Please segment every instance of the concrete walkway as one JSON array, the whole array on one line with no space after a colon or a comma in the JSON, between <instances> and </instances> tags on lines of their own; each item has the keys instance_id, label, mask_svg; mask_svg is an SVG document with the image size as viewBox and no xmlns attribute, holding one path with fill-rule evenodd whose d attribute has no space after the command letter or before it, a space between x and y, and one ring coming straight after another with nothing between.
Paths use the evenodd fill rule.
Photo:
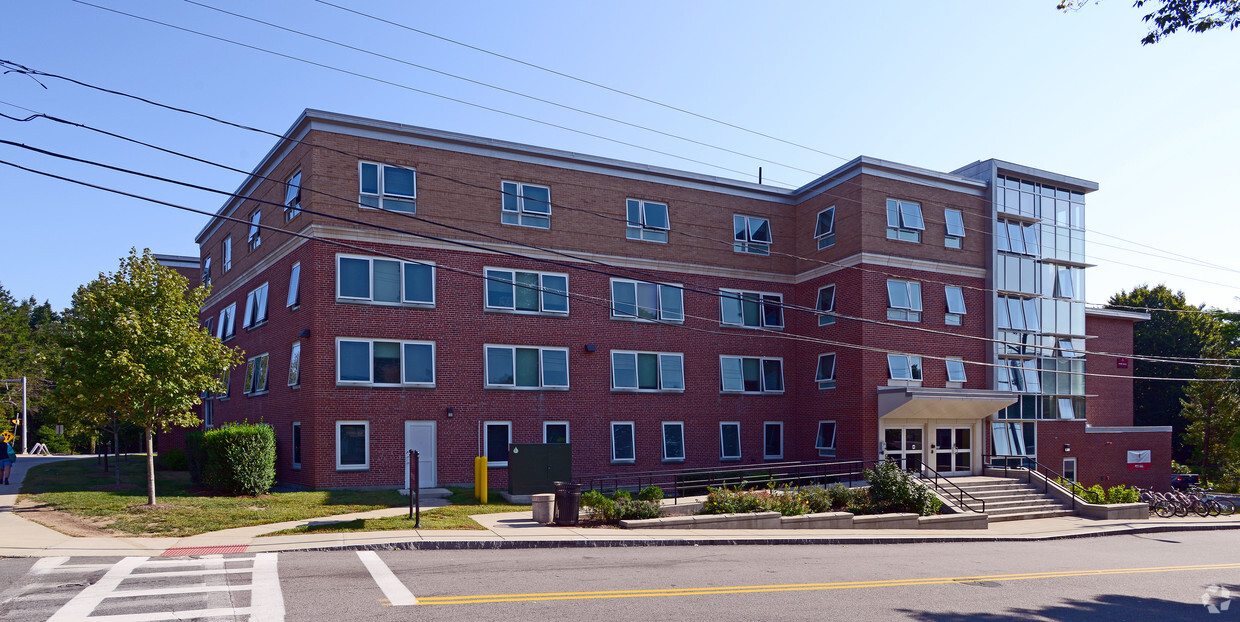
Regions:
<instances>
[{"instance_id":1,"label":"concrete walkway","mask_svg":"<svg viewBox=\"0 0 1240 622\"><path fill-rule=\"evenodd\" d=\"M1115 535L1197 530L1240 529L1240 516L1205 518L1196 517L1164 519L1103 521L1077 517L1062 517L993 523L985 530L635 530L546 526L533 522L530 512L479 515L472 517L486 528L482 530L415 530L374 532L305 534L261 537L265 534L298 526L406 514L408 508L392 508L339 516L224 530L187 537L71 537L27 520L13 513L18 485L29 467L59 459L21 456L13 470L10 486L0 488L0 557L74 556L183 555L228 552L259 552L317 550L386 549L574 548L579 547L807 544L878 544L882 543L1030 541ZM424 508L443 505L443 501L427 499Z\"/></svg>"}]
</instances>

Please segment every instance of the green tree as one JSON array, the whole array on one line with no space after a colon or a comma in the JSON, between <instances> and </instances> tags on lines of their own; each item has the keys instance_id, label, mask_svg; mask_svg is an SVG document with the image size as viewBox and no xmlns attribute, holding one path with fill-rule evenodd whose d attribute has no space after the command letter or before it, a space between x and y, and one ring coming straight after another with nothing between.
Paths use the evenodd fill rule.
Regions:
<instances>
[{"instance_id":1,"label":"green tree","mask_svg":"<svg viewBox=\"0 0 1240 622\"><path fill-rule=\"evenodd\" d=\"M114 274L104 274L78 289L65 316L61 340L64 358L56 376L56 398L70 418L97 424L110 419L142 428L146 438L148 502L155 505L153 434L177 426L192 426L200 422L192 409L200 403L200 392L221 390L220 373L241 361L239 352L222 344L199 324L198 313L209 292L205 287L189 289L187 280L174 271L158 264L148 249L140 255L133 249Z\"/></svg>"},{"instance_id":2,"label":"green tree","mask_svg":"<svg viewBox=\"0 0 1240 622\"><path fill-rule=\"evenodd\" d=\"M1180 30L1199 33L1226 26L1230 31L1240 27L1240 0L1135 0L1134 8L1146 8L1149 4L1157 7L1142 17L1143 21L1150 25L1150 32L1140 41L1144 45L1152 44ZM1060 10L1077 10L1089 4L1089 0L1061 0L1056 7Z\"/></svg>"},{"instance_id":3,"label":"green tree","mask_svg":"<svg viewBox=\"0 0 1240 622\"><path fill-rule=\"evenodd\" d=\"M50 386L49 371L57 365L58 351L53 336L61 318L47 303L38 304L33 297L24 301L18 301L0 285L0 379L27 378L27 408L35 420L44 409L44 399ZM20 383L6 383L0 386L0 431L15 429L11 422L20 414L22 396Z\"/></svg>"},{"instance_id":4,"label":"green tree","mask_svg":"<svg viewBox=\"0 0 1240 622\"><path fill-rule=\"evenodd\" d=\"M1198 379L1187 386L1182 404L1182 416L1187 422L1184 440L1187 445L1194 447L1200 459L1201 471L1204 475L1208 469L1225 471L1234 469L1240 462L1240 387L1236 383L1236 376L1233 369L1219 366L1199 366L1196 375ZM1235 356L1236 352L1220 331L1207 337L1205 346L1202 350L1202 357L1220 359Z\"/></svg>"}]
</instances>

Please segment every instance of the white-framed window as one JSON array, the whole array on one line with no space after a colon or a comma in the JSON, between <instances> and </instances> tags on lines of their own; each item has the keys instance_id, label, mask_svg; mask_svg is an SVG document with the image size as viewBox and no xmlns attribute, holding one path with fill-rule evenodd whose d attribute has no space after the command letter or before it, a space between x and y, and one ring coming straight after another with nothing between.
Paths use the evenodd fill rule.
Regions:
<instances>
[{"instance_id":1,"label":"white-framed window","mask_svg":"<svg viewBox=\"0 0 1240 622\"><path fill-rule=\"evenodd\" d=\"M233 338L235 334L235 317L236 303L231 303L225 307L221 311L219 323L217 327L217 337L222 340L226 341Z\"/></svg>"},{"instance_id":2,"label":"white-framed window","mask_svg":"<svg viewBox=\"0 0 1240 622\"><path fill-rule=\"evenodd\" d=\"M337 255L337 299L342 300L396 305L435 306L435 266L428 262L416 263L362 256L346 255Z\"/></svg>"},{"instance_id":3,"label":"white-framed window","mask_svg":"<svg viewBox=\"0 0 1240 622\"><path fill-rule=\"evenodd\" d=\"M611 435L611 463L631 463L635 462L634 422L616 422L612 421L610 425Z\"/></svg>"},{"instance_id":4,"label":"white-framed window","mask_svg":"<svg viewBox=\"0 0 1240 622\"><path fill-rule=\"evenodd\" d=\"M512 181L502 181L501 223L506 224L545 229L549 229L551 212L550 192L548 187Z\"/></svg>"},{"instance_id":5,"label":"white-framed window","mask_svg":"<svg viewBox=\"0 0 1240 622\"><path fill-rule=\"evenodd\" d=\"M945 247L955 249L961 249L966 232L963 222L963 216L962 211L948 208L944 210L946 228L945 243Z\"/></svg>"},{"instance_id":6,"label":"white-framed window","mask_svg":"<svg viewBox=\"0 0 1240 622\"><path fill-rule=\"evenodd\" d=\"M352 470L367 470L369 466L369 421L336 421L336 467L337 471Z\"/></svg>"},{"instance_id":7,"label":"white-framed window","mask_svg":"<svg viewBox=\"0 0 1240 622\"><path fill-rule=\"evenodd\" d=\"M772 234L769 219L739 215L734 215L734 252L762 255L769 255L772 242Z\"/></svg>"},{"instance_id":8,"label":"white-framed window","mask_svg":"<svg viewBox=\"0 0 1240 622\"><path fill-rule=\"evenodd\" d=\"M201 281L203 285L210 285L211 281L211 257L207 256L203 261Z\"/></svg>"},{"instance_id":9,"label":"white-framed window","mask_svg":"<svg viewBox=\"0 0 1240 622\"><path fill-rule=\"evenodd\" d=\"M567 444L571 442L569 433L570 427L569 422L565 421L548 421L543 423L543 443L550 444Z\"/></svg>"},{"instance_id":10,"label":"white-framed window","mask_svg":"<svg viewBox=\"0 0 1240 622\"><path fill-rule=\"evenodd\" d=\"M232 247L231 240L231 236L226 236L221 244L221 275L231 270L232 264L232 255L231 251Z\"/></svg>"},{"instance_id":11,"label":"white-framed window","mask_svg":"<svg viewBox=\"0 0 1240 622\"><path fill-rule=\"evenodd\" d=\"M286 299L286 307L294 309L299 308L300 304L300 262L295 262L291 269L288 292Z\"/></svg>"},{"instance_id":12,"label":"white-framed window","mask_svg":"<svg viewBox=\"0 0 1240 622\"><path fill-rule=\"evenodd\" d=\"M361 161L359 165L359 206L364 207L410 213L416 213L416 170L384 164Z\"/></svg>"},{"instance_id":13,"label":"white-framed window","mask_svg":"<svg viewBox=\"0 0 1240 622\"><path fill-rule=\"evenodd\" d=\"M260 224L261 218L261 209L256 209L251 214L249 218L248 249L253 250L261 245L261 228Z\"/></svg>"},{"instance_id":14,"label":"white-framed window","mask_svg":"<svg viewBox=\"0 0 1240 622\"><path fill-rule=\"evenodd\" d=\"M337 383L342 384L433 387L435 383L435 343L431 341L403 341L339 337L337 341Z\"/></svg>"},{"instance_id":15,"label":"white-framed window","mask_svg":"<svg viewBox=\"0 0 1240 622\"><path fill-rule=\"evenodd\" d=\"M886 237L890 239L920 243L924 226L920 203L889 198L886 201L887 226Z\"/></svg>"},{"instance_id":16,"label":"white-framed window","mask_svg":"<svg viewBox=\"0 0 1240 622\"><path fill-rule=\"evenodd\" d=\"M783 442L783 422L764 422L763 458L766 460L773 460L784 458Z\"/></svg>"},{"instance_id":17,"label":"white-framed window","mask_svg":"<svg viewBox=\"0 0 1240 622\"><path fill-rule=\"evenodd\" d=\"M835 207L833 206L817 213L814 236L817 243L818 250L822 250L835 244L834 218L835 214Z\"/></svg>"},{"instance_id":18,"label":"white-framed window","mask_svg":"<svg viewBox=\"0 0 1240 622\"><path fill-rule=\"evenodd\" d=\"M1072 269L1065 267L1059 267L1056 271L1055 285L1053 294L1055 298L1075 298L1074 294L1075 290Z\"/></svg>"},{"instance_id":19,"label":"white-framed window","mask_svg":"<svg viewBox=\"0 0 1240 622\"><path fill-rule=\"evenodd\" d=\"M205 394L206 396L203 400L203 421L205 429L210 429L214 427L214 404L215 402L209 394Z\"/></svg>"},{"instance_id":20,"label":"white-framed window","mask_svg":"<svg viewBox=\"0 0 1240 622\"><path fill-rule=\"evenodd\" d=\"M836 323L836 318L832 313L834 312L836 289L836 285L833 284L818 288L816 303L816 308L819 326L826 326Z\"/></svg>"},{"instance_id":21,"label":"white-framed window","mask_svg":"<svg viewBox=\"0 0 1240 622\"><path fill-rule=\"evenodd\" d=\"M818 355L815 380L820 389L832 389L836 387L836 353L827 353Z\"/></svg>"},{"instance_id":22,"label":"white-framed window","mask_svg":"<svg viewBox=\"0 0 1240 622\"><path fill-rule=\"evenodd\" d=\"M486 421L484 425L485 442L484 447L484 455L487 459L488 467L496 468L508 466L509 452L509 446L512 442L511 429L511 423L507 421Z\"/></svg>"},{"instance_id":23,"label":"white-framed window","mask_svg":"<svg viewBox=\"0 0 1240 622\"><path fill-rule=\"evenodd\" d=\"M836 421L819 421L816 437L815 446L818 451L820 457L832 457L836 456Z\"/></svg>"},{"instance_id":24,"label":"white-framed window","mask_svg":"<svg viewBox=\"0 0 1240 622\"><path fill-rule=\"evenodd\" d=\"M221 373L221 380L223 387L221 392L215 396L219 399L226 400L229 398L229 392L231 384L231 368Z\"/></svg>"},{"instance_id":25,"label":"white-framed window","mask_svg":"<svg viewBox=\"0 0 1240 622\"><path fill-rule=\"evenodd\" d=\"M301 436L302 426L301 422L293 422L291 435L292 445L291 457L292 469L296 470L300 470L302 466L302 458L301 454L302 448Z\"/></svg>"},{"instance_id":26,"label":"white-framed window","mask_svg":"<svg viewBox=\"0 0 1240 622\"><path fill-rule=\"evenodd\" d=\"M621 319L675 322L684 322L683 288L678 285L652 283L612 278L611 283L611 292L612 296L611 315L612 319Z\"/></svg>"},{"instance_id":27,"label":"white-framed window","mask_svg":"<svg viewBox=\"0 0 1240 622\"><path fill-rule=\"evenodd\" d=\"M720 461L733 461L740 460L741 456L740 426L739 422L720 422Z\"/></svg>"},{"instance_id":28,"label":"white-framed window","mask_svg":"<svg viewBox=\"0 0 1240 622\"><path fill-rule=\"evenodd\" d=\"M626 229L626 237L630 239L666 243L670 226L668 205L664 203L634 199L626 199L627 222Z\"/></svg>"},{"instance_id":29,"label":"white-framed window","mask_svg":"<svg viewBox=\"0 0 1240 622\"><path fill-rule=\"evenodd\" d=\"M922 309L921 286L919 282L911 281L893 280L887 280L888 299L887 320L920 322Z\"/></svg>"},{"instance_id":30,"label":"white-framed window","mask_svg":"<svg viewBox=\"0 0 1240 622\"><path fill-rule=\"evenodd\" d=\"M1063 477L1068 481L1073 483L1077 482L1077 458L1073 457L1073 458L1063 458L1062 473Z\"/></svg>"},{"instance_id":31,"label":"white-framed window","mask_svg":"<svg viewBox=\"0 0 1240 622\"><path fill-rule=\"evenodd\" d=\"M1065 397L1056 398L1058 408L1058 414L1060 419L1072 419L1076 418L1075 410L1073 402L1073 398Z\"/></svg>"},{"instance_id":32,"label":"white-framed window","mask_svg":"<svg viewBox=\"0 0 1240 622\"><path fill-rule=\"evenodd\" d=\"M671 391L680 392L684 390L684 371L683 354L676 353L622 351L613 350L611 354L612 368L612 389L620 391Z\"/></svg>"},{"instance_id":33,"label":"white-framed window","mask_svg":"<svg viewBox=\"0 0 1240 622\"><path fill-rule=\"evenodd\" d=\"M265 283L247 294L245 317L243 323L243 327L250 329L260 326L267 322L268 283Z\"/></svg>"},{"instance_id":34,"label":"white-framed window","mask_svg":"<svg viewBox=\"0 0 1240 622\"><path fill-rule=\"evenodd\" d=\"M923 378L921 357L917 356L888 354L889 378L893 380L912 381L920 382Z\"/></svg>"},{"instance_id":35,"label":"white-framed window","mask_svg":"<svg viewBox=\"0 0 1240 622\"><path fill-rule=\"evenodd\" d=\"M286 222L290 221L300 213L301 193L301 180L302 174L300 170L290 177L286 183L286 194L284 203L285 207L284 213Z\"/></svg>"},{"instance_id":36,"label":"white-framed window","mask_svg":"<svg viewBox=\"0 0 1240 622\"><path fill-rule=\"evenodd\" d=\"M1036 256L1040 255L1040 247L1038 237L1038 223L1024 223L1016 221L998 220L995 226L995 241L997 250L1023 255Z\"/></svg>"},{"instance_id":37,"label":"white-framed window","mask_svg":"<svg viewBox=\"0 0 1240 622\"><path fill-rule=\"evenodd\" d=\"M486 388L533 389L569 389L568 348L540 347L531 347L485 344Z\"/></svg>"},{"instance_id":38,"label":"white-framed window","mask_svg":"<svg viewBox=\"0 0 1240 622\"><path fill-rule=\"evenodd\" d=\"M247 359L246 374L244 388L243 392L248 395L256 395L266 393L268 389L268 379L269 355L266 353Z\"/></svg>"},{"instance_id":39,"label":"white-framed window","mask_svg":"<svg viewBox=\"0 0 1240 622\"><path fill-rule=\"evenodd\" d=\"M1023 299L1015 297L998 296L995 307L997 324L998 328L1011 330L1039 332L1040 328L1039 308L1037 299Z\"/></svg>"},{"instance_id":40,"label":"white-framed window","mask_svg":"<svg viewBox=\"0 0 1240 622\"><path fill-rule=\"evenodd\" d=\"M721 391L726 392L763 393L782 393L784 389L782 374L782 358L727 356L720 356L721 366Z\"/></svg>"},{"instance_id":41,"label":"white-framed window","mask_svg":"<svg viewBox=\"0 0 1240 622\"><path fill-rule=\"evenodd\" d=\"M288 386L299 386L300 382L300 364L301 346L300 342L294 342L291 353L290 360L288 380Z\"/></svg>"},{"instance_id":42,"label":"white-framed window","mask_svg":"<svg viewBox=\"0 0 1240 622\"><path fill-rule=\"evenodd\" d=\"M662 460L665 462L683 462L686 456L683 427L683 422L663 422L662 425Z\"/></svg>"},{"instance_id":43,"label":"white-framed window","mask_svg":"<svg viewBox=\"0 0 1240 622\"><path fill-rule=\"evenodd\" d=\"M720 297L721 323L725 325L752 328L773 328L782 329L784 325L782 295L770 293L721 289Z\"/></svg>"},{"instance_id":44,"label":"white-framed window","mask_svg":"<svg viewBox=\"0 0 1240 622\"><path fill-rule=\"evenodd\" d=\"M945 288L946 304L945 325L958 326L962 325L963 316L966 312L965 304L962 287L947 285Z\"/></svg>"},{"instance_id":45,"label":"white-framed window","mask_svg":"<svg viewBox=\"0 0 1240 622\"><path fill-rule=\"evenodd\" d=\"M967 377L964 363L962 359L953 357L945 360L947 378L947 382L962 384L967 381Z\"/></svg>"},{"instance_id":46,"label":"white-framed window","mask_svg":"<svg viewBox=\"0 0 1240 622\"><path fill-rule=\"evenodd\" d=\"M566 274L511 270L499 268L485 268L485 306L487 310L520 313L565 315L569 314L568 287L568 278Z\"/></svg>"}]
</instances>

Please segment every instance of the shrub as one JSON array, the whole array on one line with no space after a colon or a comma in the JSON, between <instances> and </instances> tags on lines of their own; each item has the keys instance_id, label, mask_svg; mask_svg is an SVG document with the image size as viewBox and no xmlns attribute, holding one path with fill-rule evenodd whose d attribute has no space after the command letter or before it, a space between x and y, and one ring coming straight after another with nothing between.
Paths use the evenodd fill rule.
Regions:
<instances>
[{"instance_id":1,"label":"shrub","mask_svg":"<svg viewBox=\"0 0 1240 622\"><path fill-rule=\"evenodd\" d=\"M205 459L202 476L205 484L212 489L229 494L261 495L269 491L275 480L275 441L273 428L264 424L232 424L205 432L202 438Z\"/></svg>"},{"instance_id":2,"label":"shrub","mask_svg":"<svg viewBox=\"0 0 1240 622\"><path fill-rule=\"evenodd\" d=\"M581 499L581 503L583 507L590 508L595 518L601 521L609 523L612 522L615 515L615 503L601 492L594 490L583 492Z\"/></svg>"},{"instance_id":3,"label":"shrub","mask_svg":"<svg viewBox=\"0 0 1240 622\"><path fill-rule=\"evenodd\" d=\"M203 485L203 466L205 462L205 450L203 440L204 436L204 432L200 431L191 431L186 433L186 460L191 482L196 485Z\"/></svg>"},{"instance_id":4,"label":"shrub","mask_svg":"<svg viewBox=\"0 0 1240 622\"><path fill-rule=\"evenodd\" d=\"M661 498L662 491L656 487L649 487L639 493L639 499L633 499L628 491L618 491L609 498L601 492L594 490L583 492L581 500L582 506L590 508L595 518L601 522L613 524L623 520L647 519L663 517L664 513L657 500L645 499L641 496L653 496L655 493L649 489L654 488Z\"/></svg>"},{"instance_id":5,"label":"shrub","mask_svg":"<svg viewBox=\"0 0 1240 622\"><path fill-rule=\"evenodd\" d=\"M834 507L832 500L831 489L820 486L809 486L801 488L798 492L799 496L808 506L811 512L816 513L831 511Z\"/></svg>"},{"instance_id":6,"label":"shrub","mask_svg":"<svg viewBox=\"0 0 1240 622\"><path fill-rule=\"evenodd\" d=\"M1107 490L1106 495L1107 503L1117 504L1120 503L1135 503L1139 501L1139 494L1137 490L1121 484L1113 487Z\"/></svg>"},{"instance_id":7,"label":"shrub","mask_svg":"<svg viewBox=\"0 0 1240 622\"><path fill-rule=\"evenodd\" d=\"M720 489L710 489L702 510L702 514L719 514L776 511L785 516L801 515L811 512L811 506L794 490L789 489L754 491Z\"/></svg>"},{"instance_id":8,"label":"shrub","mask_svg":"<svg viewBox=\"0 0 1240 622\"><path fill-rule=\"evenodd\" d=\"M895 462L883 462L865 471L865 476L870 485L868 498L878 512L909 512L927 516L935 514L941 509L942 502L926 487L915 481L910 474L902 469Z\"/></svg>"},{"instance_id":9,"label":"shrub","mask_svg":"<svg viewBox=\"0 0 1240 622\"><path fill-rule=\"evenodd\" d=\"M639 500L656 502L661 501L664 497L664 491L659 486L648 486L640 491L638 497Z\"/></svg>"},{"instance_id":10,"label":"shrub","mask_svg":"<svg viewBox=\"0 0 1240 622\"><path fill-rule=\"evenodd\" d=\"M615 509L616 521L623 520L629 520L650 519L662 517L664 514L659 504L654 501L625 499L615 501Z\"/></svg>"},{"instance_id":11,"label":"shrub","mask_svg":"<svg viewBox=\"0 0 1240 622\"><path fill-rule=\"evenodd\" d=\"M52 454L71 454L72 450L70 442L66 435L56 433L56 429L54 425L49 425L45 424L39 428L36 434L37 441L43 443Z\"/></svg>"},{"instance_id":12,"label":"shrub","mask_svg":"<svg viewBox=\"0 0 1240 622\"><path fill-rule=\"evenodd\" d=\"M182 471L187 470L187 459L185 451L178 449L168 449L170 450L160 452L158 456L159 465L162 470L177 471Z\"/></svg>"}]
</instances>

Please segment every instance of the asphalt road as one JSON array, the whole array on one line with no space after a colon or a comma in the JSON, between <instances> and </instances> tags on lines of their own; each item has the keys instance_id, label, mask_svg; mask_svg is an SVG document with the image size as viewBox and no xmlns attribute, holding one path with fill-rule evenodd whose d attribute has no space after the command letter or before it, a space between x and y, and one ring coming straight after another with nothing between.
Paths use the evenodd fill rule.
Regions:
<instances>
[{"instance_id":1,"label":"asphalt road","mask_svg":"<svg viewBox=\"0 0 1240 622\"><path fill-rule=\"evenodd\" d=\"M182 618L289 620L494 620L557 619L856 620L1240 620L1240 537L1232 531L1095 538L1033 543L970 543L807 546L722 546L475 551L408 551L247 554L195 559L77 558L37 562L26 559L0 559L0 620L49 620L67 622L108 616L114 622L161 619L158 612L178 612Z\"/></svg>"}]
</instances>

